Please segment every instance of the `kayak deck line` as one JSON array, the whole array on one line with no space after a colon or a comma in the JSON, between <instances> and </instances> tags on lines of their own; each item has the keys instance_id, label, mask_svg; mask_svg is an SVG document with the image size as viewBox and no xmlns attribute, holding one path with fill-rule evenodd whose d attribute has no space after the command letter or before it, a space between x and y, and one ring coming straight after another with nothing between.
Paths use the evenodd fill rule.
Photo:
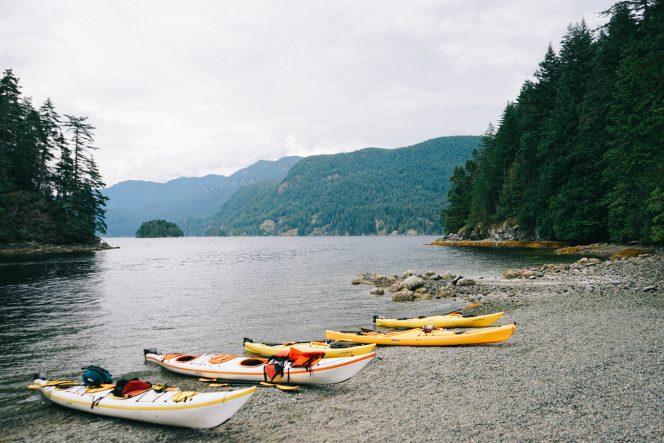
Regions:
<instances>
[{"instance_id":1,"label":"kayak deck line","mask_svg":"<svg viewBox=\"0 0 664 443\"><path fill-rule=\"evenodd\" d=\"M196 373L203 371L207 373L249 376L264 376L263 371L256 372L219 371L202 367L198 370L167 363L162 360L146 355L145 358L153 361L161 365L187 372ZM323 367L299 370L290 370L290 375L309 374L313 372L320 372L353 364L369 358L372 358L376 356L375 352L370 353L361 355L354 357L345 357L350 358L354 360L339 363L331 365L327 365ZM191 364L191 361L185 363ZM197 363L195 363L201 365L203 364Z\"/></svg>"},{"instance_id":2,"label":"kayak deck line","mask_svg":"<svg viewBox=\"0 0 664 443\"><path fill-rule=\"evenodd\" d=\"M169 406L143 406L137 407L114 405L105 404L100 402L95 404L95 408L102 408L137 411L166 411L191 409L209 406L230 401L247 395L252 394L256 391L257 387L250 387L223 397L223 398L202 403L185 405ZM51 387L41 387L40 389L48 396L64 402L86 406L90 405L95 400L89 401L84 401L66 398L55 394L53 389L45 389ZM120 398L114 397L115 400L120 400ZM127 398L121 398L124 400L130 400Z\"/></svg>"}]
</instances>

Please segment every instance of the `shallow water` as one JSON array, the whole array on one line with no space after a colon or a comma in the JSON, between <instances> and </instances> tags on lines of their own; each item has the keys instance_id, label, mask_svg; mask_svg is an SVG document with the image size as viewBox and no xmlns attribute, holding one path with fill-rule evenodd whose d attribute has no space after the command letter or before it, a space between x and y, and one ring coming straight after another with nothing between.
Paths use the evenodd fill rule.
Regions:
<instances>
[{"instance_id":1,"label":"shallow water","mask_svg":"<svg viewBox=\"0 0 664 443\"><path fill-rule=\"evenodd\" d=\"M407 270L450 272L475 277L495 278L503 269L571 259L552 255L549 251L502 250L435 247L427 245L436 237L319 237L277 238L254 238L110 239L109 243L120 248L96 253L0 262L0 415L0 423L10 428L20 418L30 417L32 423L49 420L55 408L25 388L35 371L58 377L79 377L81 367L90 364L103 366L116 376L138 376L155 381L167 379L172 383L179 379L143 363L142 350L147 347L168 351L195 352L242 352L242 337L273 341L322 338L326 328L350 328L370 323L372 314L398 314L400 309L413 310L414 304L393 304L388 297L369 296L367 286L353 286L349 283L359 271L400 274ZM418 302L427 313L443 301Z\"/></svg>"}]
</instances>

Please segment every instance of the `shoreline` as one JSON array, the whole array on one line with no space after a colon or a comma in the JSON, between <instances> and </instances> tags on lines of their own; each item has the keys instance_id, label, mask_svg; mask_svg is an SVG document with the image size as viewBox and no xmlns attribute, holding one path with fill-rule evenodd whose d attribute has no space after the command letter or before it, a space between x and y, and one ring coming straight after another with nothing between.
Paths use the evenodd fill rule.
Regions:
<instances>
[{"instance_id":1,"label":"shoreline","mask_svg":"<svg viewBox=\"0 0 664 443\"><path fill-rule=\"evenodd\" d=\"M458 295L469 300L481 296L482 306L473 312L478 314L506 310L505 318L499 323L517 322L518 328L510 341L496 345L438 348L382 347L377 351L380 358L352 379L338 386L311 388L293 396L268 391L254 400L224 427L212 435L199 436L201 440L210 441L222 436L232 441L263 441L269 438L279 441L295 438L318 441L421 441L434 438L441 441L606 440L654 441L664 439L664 410L660 407L664 392L664 381L661 376L661 357L664 345L664 251L658 249L651 256L616 260L553 270L536 279L514 279L478 280L476 285L458 288ZM322 424L313 437L302 424L311 420Z\"/></svg>"},{"instance_id":2,"label":"shoreline","mask_svg":"<svg viewBox=\"0 0 664 443\"><path fill-rule=\"evenodd\" d=\"M650 254L656 251L656 247L637 244L593 243L595 244L569 246L565 242L553 241L531 241L509 240L451 240L443 238L436 240L430 244L434 246L484 248L499 248L554 249L554 253L562 255L587 255L595 257L616 258L627 258L636 257L643 254Z\"/></svg>"},{"instance_id":3,"label":"shoreline","mask_svg":"<svg viewBox=\"0 0 664 443\"><path fill-rule=\"evenodd\" d=\"M466 247L491 248L521 248L544 249L559 249L567 246L565 242L551 241L531 241L509 240L491 240L487 239L481 240L458 240L438 239L431 243L431 245L438 246Z\"/></svg>"},{"instance_id":4,"label":"shoreline","mask_svg":"<svg viewBox=\"0 0 664 443\"><path fill-rule=\"evenodd\" d=\"M96 244L58 244L38 243L34 242L0 245L0 257L19 257L26 256L51 255L89 253L106 250L117 249L120 247L114 247L103 241Z\"/></svg>"},{"instance_id":5,"label":"shoreline","mask_svg":"<svg viewBox=\"0 0 664 443\"><path fill-rule=\"evenodd\" d=\"M64 421L75 424L67 431L40 418L36 425L31 413L14 420L8 430L11 441L43 440L64 441L91 435L112 435L123 441L149 442L181 440L247 442L302 440L318 442L381 441L575 441L658 441L664 439L664 380L661 371L664 348L664 250L660 248L648 256L551 267L535 279L475 278L475 285L456 287L454 296L468 300L480 297L482 305L471 312L479 314L504 310L506 314L499 324L517 322L517 330L509 342L492 345L433 348L379 347L378 358L349 381L329 386L306 386L288 394L272 388L263 388L231 420L221 426L203 431L169 428L53 409L54 422ZM202 391L207 386L194 378L176 377L177 387ZM372 301L367 286L357 293L358 304ZM393 304L410 310L415 306L407 302ZM417 306L426 311L426 303Z\"/></svg>"},{"instance_id":6,"label":"shoreline","mask_svg":"<svg viewBox=\"0 0 664 443\"><path fill-rule=\"evenodd\" d=\"M310 388L293 396L268 391L254 400L223 428L212 435L199 436L205 442L221 436L232 441L264 441L267 437L278 441L296 438L318 441L420 441L434 438L441 441L606 440L654 441L664 439L664 412L660 407L664 392L664 381L661 376L661 357L664 345L664 253L661 249L648 256L606 261L596 264L553 269L537 279L516 279L476 280L476 285L459 287L456 295L467 300L481 299L482 305L472 312L479 314L506 310L502 324L517 321L518 327L511 341L495 345L439 348L382 347L377 351L380 358L351 380L336 386ZM313 437L302 424L310 420L323 424ZM288 414L274 414L274 408L288 410ZM445 422L445 432L441 433L440 424Z\"/></svg>"}]
</instances>

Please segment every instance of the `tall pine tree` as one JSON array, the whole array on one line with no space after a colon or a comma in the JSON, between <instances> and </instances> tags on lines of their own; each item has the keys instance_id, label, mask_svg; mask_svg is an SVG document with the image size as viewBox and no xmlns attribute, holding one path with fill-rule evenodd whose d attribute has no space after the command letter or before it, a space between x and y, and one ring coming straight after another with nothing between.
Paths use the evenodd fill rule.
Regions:
<instances>
[{"instance_id":1,"label":"tall pine tree","mask_svg":"<svg viewBox=\"0 0 664 443\"><path fill-rule=\"evenodd\" d=\"M525 82L516 101L507 105L494 137L485 137L484 150L479 154L476 169L471 177L464 169L455 171L449 207L442 213L451 216L448 229L466 226L468 232L486 232L489 225L516 218L521 229L541 239L551 239L585 243L600 240L627 241L631 240L664 241L664 111L664 0L619 1L606 12L609 21L598 30L595 38L584 22L570 26L562 40L560 54L556 55L550 45L532 81ZM460 189L461 183L467 183L467 189ZM469 193L470 199L459 198Z\"/></svg>"}]
</instances>

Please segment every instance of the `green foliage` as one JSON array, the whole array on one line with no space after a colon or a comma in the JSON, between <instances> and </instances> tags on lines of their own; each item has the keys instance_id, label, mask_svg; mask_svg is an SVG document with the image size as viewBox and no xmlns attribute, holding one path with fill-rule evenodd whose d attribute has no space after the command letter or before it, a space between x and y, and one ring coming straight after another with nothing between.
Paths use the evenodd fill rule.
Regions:
<instances>
[{"instance_id":1,"label":"green foliage","mask_svg":"<svg viewBox=\"0 0 664 443\"><path fill-rule=\"evenodd\" d=\"M136 237L141 238L175 237L182 237L184 234L182 230L174 223L160 219L158 220L153 220L142 223L136 233Z\"/></svg>"},{"instance_id":2,"label":"green foliage","mask_svg":"<svg viewBox=\"0 0 664 443\"><path fill-rule=\"evenodd\" d=\"M658 242L664 241L664 192L658 187L653 190L648 201L648 208L652 215L651 236L653 241Z\"/></svg>"},{"instance_id":3,"label":"green foliage","mask_svg":"<svg viewBox=\"0 0 664 443\"><path fill-rule=\"evenodd\" d=\"M209 175L202 177L182 177L163 183L131 180L118 183L104 190L104 195L108 197L106 220L108 225L107 236L132 236L143 220L158 219L173 220L181 227L187 236L203 235L208 227L209 220L230 197L242 186L260 181L273 180L282 180L294 164L299 161L301 157L291 156L272 161L261 160L228 176L216 175ZM219 231L210 230L209 235L219 235Z\"/></svg>"},{"instance_id":4,"label":"green foliage","mask_svg":"<svg viewBox=\"0 0 664 443\"><path fill-rule=\"evenodd\" d=\"M479 137L443 137L402 149L364 149L350 153L308 157L296 164L282 182L263 182L243 187L226 202L211 223L210 228L221 228L229 235L356 235L404 233L414 229L419 233L437 233L441 230L438 210L449 187L446 181L440 179L449 175L455 167L468 159L473 149L479 146Z\"/></svg>"},{"instance_id":5,"label":"green foliage","mask_svg":"<svg viewBox=\"0 0 664 443\"><path fill-rule=\"evenodd\" d=\"M38 110L34 109L30 101L21 95L19 82L9 68L0 80L0 243L8 243L34 241L56 243L93 243L98 241L96 234L105 230L104 217L105 199L99 191L104 186L91 152L94 148L93 127L85 122L86 118L67 116L67 121L63 125L51 101L47 100Z\"/></svg>"},{"instance_id":6,"label":"green foliage","mask_svg":"<svg viewBox=\"0 0 664 443\"><path fill-rule=\"evenodd\" d=\"M468 230L486 233L488 225L516 218L521 229L540 239L561 240L583 243L597 241L661 241L660 193L655 189L664 189L664 148L662 138L664 131L664 2L657 0L640 2L619 2L605 13L611 17L607 24L593 35L584 22L569 27L562 40L560 54L556 55L550 46L532 81L526 81L516 101L507 105L495 135L490 130L483 140L483 149L475 162L452 174L449 206L442 212L449 215L444 227L449 231Z\"/></svg>"}]
</instances>

